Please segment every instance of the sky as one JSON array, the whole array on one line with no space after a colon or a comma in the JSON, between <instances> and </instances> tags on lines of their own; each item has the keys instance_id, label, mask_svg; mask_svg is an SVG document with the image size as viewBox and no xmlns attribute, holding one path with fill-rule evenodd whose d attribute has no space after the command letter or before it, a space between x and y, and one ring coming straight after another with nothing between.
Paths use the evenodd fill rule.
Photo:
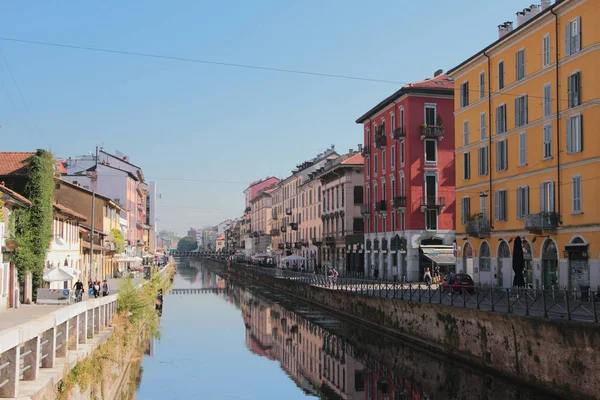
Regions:
<instances>
[{"instance_id":1,"label":"sky","mask_svg":"<svg viewBox=\"0 0 600 400\"><path fill-rule=\"evenodd\" d=\"M121 151L144 170L146 180L156 180L160 197L157 201L158 227L183 234L191 227L209 226L243 214L243 190L253 181L269 176L287 177L295 165L312 158L333 144L340 154L362 142L362 129L354 120L405 83L431 77L438 68L447 71L497 39L497 25L515 18L515 13L530 4L522 0L488 1L473 0L379 1L366 3L358 0L250 1L151 0L113 1L37 0L0 2L0 59L0 151L32 151L38 148L50 149L58 158L87 154L98 143L110 152ZM301 71L350 76L396 82L390 83L307 75L154 58L18 42L5 39L13 39Z\"/></svg>"}]
</instances>

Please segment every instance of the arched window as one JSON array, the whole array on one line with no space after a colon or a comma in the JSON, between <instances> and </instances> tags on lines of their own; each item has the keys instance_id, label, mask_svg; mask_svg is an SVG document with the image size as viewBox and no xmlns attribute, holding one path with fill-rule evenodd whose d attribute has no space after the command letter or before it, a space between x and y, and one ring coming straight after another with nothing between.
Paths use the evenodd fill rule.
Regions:
<instances>
[{"instance_id":1,"label":"arched window","mask_svg":"<svg viewBox=\"0 0 600 400\"><path fill-rule=\"evenodd\" d=\"M464 244L463 257L466 258L472 258L473 256L473 252L471 244L467 242L467 243Z\"/></svg>"},{"instance_id":2,"label":"arched window","mask_svg":"<svg viewBox=\"0 0 600 400\"><path fill-rule=\"evenodd\" d=\"M490 250L489 246L487 242L482 242L481 245L479 253L479 267L481 271L490 271L491 267L490 254Z\"/></svg>"},{"instance_id":3,"label":"arched window","mask_svg":"<svg viewBox=\"0 0 600 400\"><path fill-rule=\"evenodd\" d=\"M502 240L499 246L498 253L498 258L510 258L511 256L510 249L507 242L503 240Z\"/></svg>"}]
</instances>

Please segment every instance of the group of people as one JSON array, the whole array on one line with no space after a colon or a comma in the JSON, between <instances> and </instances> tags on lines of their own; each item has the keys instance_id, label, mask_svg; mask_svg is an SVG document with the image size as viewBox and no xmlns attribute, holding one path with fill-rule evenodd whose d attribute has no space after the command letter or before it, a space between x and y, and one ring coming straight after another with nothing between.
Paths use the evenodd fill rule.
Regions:
<instances>
[{"instance_id":1,"label":"group of people","mask_svg":"<svg viewBox=\"0 0 600 400\"><path fill-rule=\"evenodd\" d=\"M90 278L88 282L89 293L90 297L93 296L96 298L100 297L100 293L103 296L108 296L110 293L110 286L105 279L102 283L98 280L94 281ZM74 285L76 301L78 302L82 300L83 294L84 286L80 279Z\"/></svg>"}]
</instances>

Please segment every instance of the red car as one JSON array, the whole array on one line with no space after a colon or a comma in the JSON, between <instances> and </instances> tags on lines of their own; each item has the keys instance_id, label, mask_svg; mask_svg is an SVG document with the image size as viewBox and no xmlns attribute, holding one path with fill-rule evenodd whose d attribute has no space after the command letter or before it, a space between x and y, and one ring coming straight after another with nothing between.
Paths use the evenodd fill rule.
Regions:
<instances>
[{"instance_id":1,"label":"red car","mask_svg":"<svg viewBox=\"0 0 600 400\"><path fill-rule=\"evenodd\" d=\"M455 274L453 282L451 285L448 281L449 279L449 275L446 275L441 285L442 291L449 291L451 290L455 292L461 292L464 290L470 293L474 292L474 282L471 277L467 274Z\"/></svg>"}]
</instances>

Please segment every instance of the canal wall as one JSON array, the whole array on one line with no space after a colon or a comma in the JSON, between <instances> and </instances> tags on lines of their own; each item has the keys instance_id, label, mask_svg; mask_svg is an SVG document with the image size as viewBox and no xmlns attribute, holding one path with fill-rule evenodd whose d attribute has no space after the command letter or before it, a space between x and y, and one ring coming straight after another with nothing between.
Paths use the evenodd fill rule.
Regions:
<instances>
[{"instance_id":1,"label":"canal wall","mask_svg":"<svg viewBox=\"0 0 600 400\"><path fill-rule=\"evenodd\" d=\"M397 299L366 296L302 284L289 280L256 274L240 266L233 265L231 271L239 276L274 290L292 295L351 319L357 320L385 329L390 333L400 334L405 338L423 348L447 355L480 368L485 368L521 381L569 396L577 395L595 398L600 392L600 360L598 353L600 342L600 329L597 325L567 321L517 316L435 304L412 302Z\"/></svg>"}]
</instances>

